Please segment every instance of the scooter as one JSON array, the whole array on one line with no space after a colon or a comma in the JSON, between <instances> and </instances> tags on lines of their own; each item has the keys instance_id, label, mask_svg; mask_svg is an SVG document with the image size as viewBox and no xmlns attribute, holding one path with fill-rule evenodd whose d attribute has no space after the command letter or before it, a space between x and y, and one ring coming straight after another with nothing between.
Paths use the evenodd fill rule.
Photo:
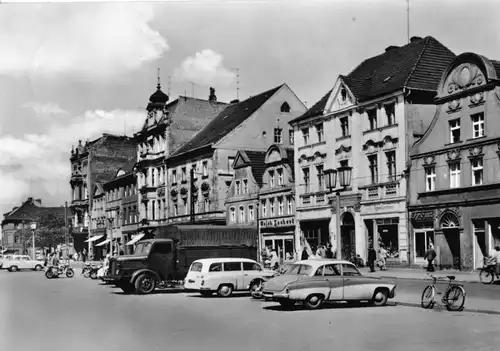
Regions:
<instances>
[{"instance_id":1,"label":"scooter","mask_svg":"<svg viewBox=\"0 0 500 351\"><path fill-rule=\"evenodd\" d=\"M91 279L95 280L96 279L98 278L98 274L99 270L104 266L100 265L98 266L91 266L89 274Z\"/></svg>"},{"instance_id":2,"label":"scooter","mask_svg":"<svg viewBox=\"0 0 500 351\"><path fill-rule=\"evenodd\" d=\"M47 267L47 269L45 273L46 278L50 279L59 277L59 275L64 275L65 273L66 277L70 278L74 277L74 270L68 265L70 264L62 264L64 265L60 265L57 267L51 266Z\"/></svg>"}]
</instances>

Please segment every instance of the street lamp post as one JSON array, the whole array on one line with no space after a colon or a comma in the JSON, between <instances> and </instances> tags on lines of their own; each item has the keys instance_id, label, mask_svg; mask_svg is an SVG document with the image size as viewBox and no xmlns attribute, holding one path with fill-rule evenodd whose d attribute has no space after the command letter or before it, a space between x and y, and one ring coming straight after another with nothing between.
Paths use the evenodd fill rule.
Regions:
<instances>
[{"instance_id":1,"label":"street lamp post","mask_svg":"<svg viewBox=\"0 0 500 351\"><path fill-rule=\"evenodd\" d=\"M340 187L344 189L350 185L352 172L352 167L343 166L335 170L333 169L325 170L324 173L326 176L326 185L331 193L337 185L337 176L338 178ZM342 255L341 250L342 246L340 218L340 188L336 192L336 227L337 259L342 259Z\"/></svg>"},{"instance_id":2,"label":"street lamp post","mask_svg":"<svg viewBox=\"0 0 500 351\"><path fill-rule=\"evenodd\" d=\"M35 260L35 232L37 228L37 223L35 222L31 222L30 224L30 228L32 231L32 259Z\"/></svg>"}]
</instances>

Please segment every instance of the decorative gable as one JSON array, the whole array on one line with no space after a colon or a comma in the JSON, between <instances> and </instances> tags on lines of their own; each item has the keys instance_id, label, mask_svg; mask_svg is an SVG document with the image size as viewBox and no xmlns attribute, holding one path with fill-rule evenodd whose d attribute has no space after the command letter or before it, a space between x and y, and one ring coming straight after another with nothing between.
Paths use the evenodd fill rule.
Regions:
<instances>
[{"instance_id":1,"label":"decorative gable","mask_svg":"<svg viewBox=\"0 0 500 351\"><path fill-rule=\"evenodd\" d=\"M347 86L342 80L341 78L338 78L334 88L327 103L325 107L325 113L328 113L346 109L355 105L355 100L354 96Z\"/></svg>"},{"instance_id":2,"label":"decorative gable","mask_svg":"<svg viewBox=\"0 0 500 351\"><path fill-rule=\"evenodd\" d=\"M240 168L247 166L248 162L246 159L245 155L240 151L239 151L236 156L233 165L233 169Z\"/></svg>"},{"instance_id":3,"label":"decorative gable","mask_svg":"<svg viewBox=\"0 0 500 351\"><path fill-rule=\"evenodd\" d=\"M479 67L471 63L463 63L455 68L449 75L444 86L448 95L450 95L466 90L486 84L485 76L479 68Z\"/></svg>"}]
</instances>

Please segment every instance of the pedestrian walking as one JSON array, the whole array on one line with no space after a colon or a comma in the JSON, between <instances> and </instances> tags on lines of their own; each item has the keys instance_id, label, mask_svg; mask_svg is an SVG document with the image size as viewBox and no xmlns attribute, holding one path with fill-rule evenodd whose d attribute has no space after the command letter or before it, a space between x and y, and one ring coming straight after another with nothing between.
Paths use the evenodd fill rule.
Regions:
<instances>
[{"instance_id":1,"label":"pedestrian walking","mask_svg":"<svg viewBox=\"0 0 500 351\"><path fill-rule=\"evenodd\" d=\"M332 245L330 244L328 244L326 251L326 258L332 259L334 255L333 256Z\"/></svg>"},{"instance_id":2,"label":"pedestrian walking","mask_svg":"<svg viewBox=\"0 0 500 351\"><path fill-rule=\"evenodd\" d=\"M82 252L82 259L84 263L86 262L87 258L87 252L85 248L84 248Z\"/></svg>"},{"instance_id":3,"label":"pedestrian walking","mask_svg":"<svg viewBox=\"0 0 500 351\"><path fill-rule=\"evenodd\" d=\"M379 250L379 266L381 270L387 270L386 266L387 250L383 247L385 246L381 246Z\"/></svg>"},{"instance_id":4,"label":"pedestrian walking","mask_svg":"<svg viewBox=\"0 0 500 351\"><path fill-rule=\"evenodd\" d=\"M79 257L78 258L78 254L76 251L73 256L74 261L77 262Z\"/></svg>"},{"instance_id":5,"label":"pedestrian walking","mask_svg":"<svg viewBox=\"0 0 500 351\"><path fill-rule=\"evenodd\" d=\"M372 245L370 246L368 254L368 264L370 268L370 272L375 272L375 269L376 255L377 257L376 252Z\"/></svg>"},{"instance_id":6,"label":"pedestrian walking","mask_svg":"<svg viewBox=\"0 0 500 351\"><path fill-rule=\"evenodd\" d=\"M425 254L425 256L428 262L427 271L430 272L434 272L435 270L433 263L433 262L437 255L433 244L429 244L429 247Z\"/></svg>"},{"instance_id":7,"label":"pedestrian walking","mask_svg":"<svg viewBox=\"0 0 500 351\"><path fill-rule=\"evenodd\" d=\"M495 251L494 251L492 256L495 260L496 264L496 270L497 278L499 278L500 276L500 246L496 245L498 246L495 246Z\"/></svg>"}]
</instances>

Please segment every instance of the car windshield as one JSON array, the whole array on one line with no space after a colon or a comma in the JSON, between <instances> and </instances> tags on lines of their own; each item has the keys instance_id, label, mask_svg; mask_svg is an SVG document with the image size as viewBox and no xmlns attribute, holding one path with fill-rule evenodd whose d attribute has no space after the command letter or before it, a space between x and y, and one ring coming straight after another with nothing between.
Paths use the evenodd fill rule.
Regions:
<instances>
[{"instance_id":1,"label":"car windshield","mask_svg":"<svg viewBox=\"0 0 500 351\"><path fill-rule=\"evenodd\" d=\"M195 272L201 272L202 270L203 264L200 262L194 262L191 266L190 271Z\"/></svg>"},{"instance_id":2,"label":"car windshield","mask_svg":"<svg viewBox=\"0 0 500 351\"><path fill-rule=\"evenodd\" d=\"M140 242L138 243L137 244L134 253L134 255L148 255L151 247L151 242Z\"/></svg>"},{"instance_id":3,"label":"car windshield","mask_svg":"<svg viewBox=\"0 0 500 351\"><path fill-rule=\"evenodd\" d=\"M303 264L296 264L294 265L293 265L283 274L288 275L310 275L312 271L312 266Z\"/></svg>"}]
</instances>

